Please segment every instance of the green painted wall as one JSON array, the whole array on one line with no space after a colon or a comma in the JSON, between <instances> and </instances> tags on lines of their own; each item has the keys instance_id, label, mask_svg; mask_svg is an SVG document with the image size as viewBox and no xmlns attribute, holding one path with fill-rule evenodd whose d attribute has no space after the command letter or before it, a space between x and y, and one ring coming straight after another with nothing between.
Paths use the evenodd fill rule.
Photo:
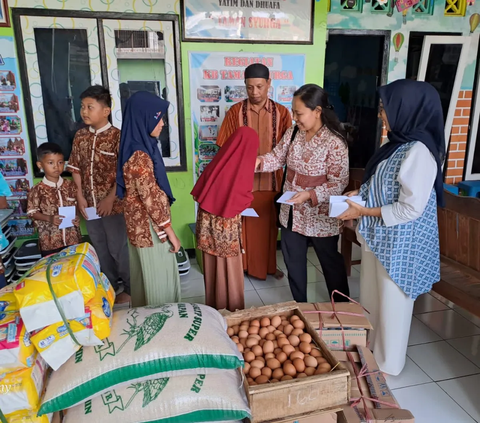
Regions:
<instances>
[{"instance_id":1,"label":"green painted wall","mask_svg":"<svg viewBox=\"0 0 480 423\"><path fill-rule=\"evenodd\" d=\"M188 170L184 172L172 172L168 174L174 194L177 200L172 209L172 218L173 226L185 248L193 248L194 240L188 225L195 222L194 203L190 194L193 184L193 151L192 144L188 55L192 51L217 51L257 53L306 54L306 69L305 82L323 84L324 59L326 43L327 0L315 1L314 32L314 45L283 45L214 43L182 43L182 68L185 114L185 139ZM82 7L79 2L68 0L64 4L65 9L78 9L96 11L125 11L129 4L135 4L135 0L128 0L120 2L115 1L106 8L103 4L96 8ZM177 14L180 9L178 0L170 4L159 3L155 8L151 7L147 10L138 10L138 12L155 13L172 13L172 5ZM10 6L15 5L19 7L45 7L37 0L10 0ZM1 28L0 35L13 35L13 30L9 28L5 29ZM48 0L48 8L61 8L55 2ZM166 6L169 10L163 10Z\"/></svg>"},{"instance_id":2,"label":"green painted wall","mask_svg":"<svg viewBox=\"0 0 480 423\"><path fill-rule=\"evenodd\" d=\"M152 80L160 81L161 86L161 90L166 87L165 74L165 64L163 60L136 59L132 60L126 59L118 60L118 69L121 82L140 80Z\"/></svg>"}]
</instances>

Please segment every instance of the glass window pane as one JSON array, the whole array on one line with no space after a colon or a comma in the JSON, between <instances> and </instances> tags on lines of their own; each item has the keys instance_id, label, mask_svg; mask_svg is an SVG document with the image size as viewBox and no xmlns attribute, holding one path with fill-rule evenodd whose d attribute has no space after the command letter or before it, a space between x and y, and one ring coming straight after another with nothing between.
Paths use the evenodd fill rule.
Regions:
<instances>
[{"instance_id":1,"label":"glass window pane","mask_svg":"<svg viewBox=\"0 0 480 423\"><path fill-rule=\"evenodd\" d=\"M80 94L91 85L91 79L87 35L87 30L80 29L34 28L35 40L42 93L47 135L49 141L59 144L63 150L67 160L69 156L75 132L84 125L80 115Z\"/></svg>"},{"instance_id":2,"label":"glass window pane","mask_svg":"<svg viewBox=\"0 0 480 423\"><path fill-rule=\"evenodd\" d=\"M134 93L138 91L147 91L168 100L168 93L166 87L165 60L165 52L164 37L162 32L156 31L115 30L115 41L122 112L124 108L126 100ZM165 125L158 140L161 145L161 149L163 157L171 157L170 140L170 129L168 123L168 116L164 116Z\"/></svg>"}]
</instances>

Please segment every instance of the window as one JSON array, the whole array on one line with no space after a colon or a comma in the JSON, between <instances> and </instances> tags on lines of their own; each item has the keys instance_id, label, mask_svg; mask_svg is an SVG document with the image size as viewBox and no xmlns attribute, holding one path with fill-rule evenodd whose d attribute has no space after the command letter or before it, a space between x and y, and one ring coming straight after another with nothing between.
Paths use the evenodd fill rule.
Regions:
<instances>
[{"instance_id":1,"label":"window","mask_svg":"<svg viewBox=\"0 0 480 423\"><path fill-rule=\"evenodd\" d=\"M165 119L165 126L158 140L158 144L168 170L186 170L183 99L180 63L178 16L171 14L166 15L150 14L147 22L144 15L129 14L125 19L117 19L116 14L78 11L55 11L54 15L47 9L14 9L13 19L22 80L29 137L34 158L38 145L48 141L60 143L68 161L75 132L84 125L79 113L80 103L79 95L90 85L99 84L109 88L112 96L111 123L120 129L122 122L122 111L129 96L141 90L150 92L169 101L171 106ZM22 18L34 14L35 20ZM36 177L41 175L36 168Z\"/></svg>"},{"instance_id":2,"label":"window","mask_svg":"<svg viewBox=\"0 0 480 423\"><path fill-rule=\"evenodd\" d=\"M433 15L434 9L434 1L432 0L421 0L419 3L414 6L413 7L413 13L416 14L429 15Z\"/></svg>"},{"instance_id":3,"label":"window","mask_svg":"<svg viewBox=\"0 0 480 423\"><path fill-rule=\"evenodd\" d=\"M445 16L459 16L464 17L466 12L466 0L446 0L445 5Z\"/></svg>"},{"instance_id":4,"label":"window","mask_svg":"<svg viewBox=\"0 0 480 423\"><path fill-rule=\"evenodd\" d=\"M344 11L353 11L362 12L363 10L363 0L341 0L341 9Z\"/></svg>"}]
</instances>

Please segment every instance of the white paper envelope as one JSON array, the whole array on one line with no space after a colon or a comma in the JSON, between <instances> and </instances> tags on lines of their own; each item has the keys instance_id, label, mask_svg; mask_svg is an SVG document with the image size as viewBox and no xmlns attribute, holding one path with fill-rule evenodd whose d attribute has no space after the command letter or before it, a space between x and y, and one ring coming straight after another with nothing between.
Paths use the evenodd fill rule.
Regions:
<instances>
[{"instance_id":1,"label":"white paper envelope","mask_svg":"<svg viewBox=\"0 0 480 423\"><path fill-rule=\"evenodd\" d=\"M329 217L335 218L341 215L347 210L349 206L346 200L350 200L364 207L365 207L366 203L367 202L363 201L361 196L354 196L350 197L344 196L330 196L329 213Z\"/></svg>"},{"instance_id":2,"label":"white paper envelope","mask_svg":"<svg viewBox=\"0 0 480 423\"><path fill-rule=\"evenodd\" d=\"M246 208L241 214L241 216L250 217L259 217L259 216L256 211L252 208Z\"/></svg>"},{"instance_id":3,"label":"white paper envelope","mask_svg":"<svg viewBox=\"0 0 480 423\"><path fill-rule=\"evenodd\" d=\"M64 217L60 225L59 224L59 229L63 229L71 227L75 226L74 225L72 221L76 218L76 207L74 206L70 206L68 207L59 207L59 215Z\"/></svg>"},{"instance_id":4,"label":"white paper envelope","mask_svg":"<svg viewBox=\"0 0 480 423\"><path fill-rule=\"evenodd\" d=\"M97 212L95 207L90 207L85 209L87 216L88 219L86 220L93 220L100 219L101 217L97 215Z\"/></svg>"},{"instance_id":5,"label":"white paper envelope","mask_svg":"<svg viewBox=\"0 0 480 423\"><path fill-rule=\"evenodd\" d=\"M293 204L287 201L290 200L295 194L296 196L296 192L286 191L277 201L277 203L291 205Z\"/></svg>"}]
</instances>

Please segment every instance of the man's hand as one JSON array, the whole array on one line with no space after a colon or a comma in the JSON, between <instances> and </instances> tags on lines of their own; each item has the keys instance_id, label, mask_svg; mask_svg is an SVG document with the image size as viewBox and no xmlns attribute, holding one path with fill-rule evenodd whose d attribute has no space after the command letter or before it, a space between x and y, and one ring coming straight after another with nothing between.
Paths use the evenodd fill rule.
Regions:
<instances>
[{"instance_id":1,"label":"man's hand","mask_svg":"<svg viewBox=\"0 0 480 423\"><path fill-rule=\"evenodd\" d=\"M110 216L112 212L115 196L107 196L107 197L100 201L97 207L97 214L101 217Z\"/></svg>"},{"instance_id":2,"label":"man's hand","mask_svg":"<svg viewBox=\"0 0 480 423\"><path fill-rule=\"evenodd\" d=\"M72 220L72 223L77 227L81 226L80 225L80 218L78 215L76 218Z\"/></svg>"},{"instance_id":3,"label":"man's hand","mask_svg":"<svg viewBox=\"0 0 480 423\"><path fill-rule=\"evenodd\" d=\"M88 217L85 210L88 206L88 204L86 200L83 195L79 192L77 195L77 205L80 212L85 219L88 220Z\"/></svg>"}]
</instances>

